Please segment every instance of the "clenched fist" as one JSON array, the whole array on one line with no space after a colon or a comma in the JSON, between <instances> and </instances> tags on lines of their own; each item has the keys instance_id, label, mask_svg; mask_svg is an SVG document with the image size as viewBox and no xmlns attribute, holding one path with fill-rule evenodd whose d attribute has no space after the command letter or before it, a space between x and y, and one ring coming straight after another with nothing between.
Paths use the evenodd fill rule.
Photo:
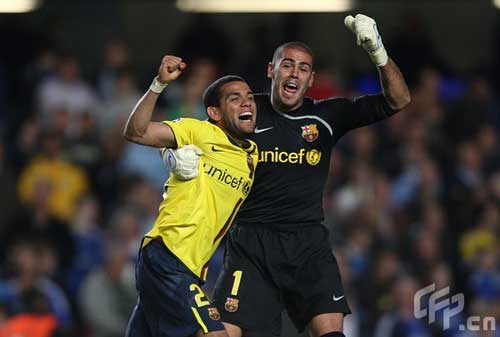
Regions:
<instances>
[{"instance_id":1,"label":"clenched fist","mask_svg":"<svg viewBox=\"0 0 500 337\"><path fill-rule=\"evenodd\" d=\"M158 77L157 78L159 82L163 84L167 84L174 80L178 78L181 73L186 69L187 65L181 58L171 55L167 55L163 57L160 67L158 71Z\"/></svg>"}]
</instances>

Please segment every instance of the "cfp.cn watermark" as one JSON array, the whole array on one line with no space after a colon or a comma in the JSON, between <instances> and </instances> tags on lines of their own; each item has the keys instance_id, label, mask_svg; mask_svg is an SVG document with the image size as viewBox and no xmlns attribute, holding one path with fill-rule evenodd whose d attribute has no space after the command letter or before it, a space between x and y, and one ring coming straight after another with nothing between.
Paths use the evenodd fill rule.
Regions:
<instances>
[{"instance_id":1,"label":"cfp.cn watermark","mask_svg":"<svg viewBox=\"0 0 500 337\"><path fill-rule=\"evenodd\" d=\"M428 286L417 291L414 297L414 314L417 319L428 318L428 323L435 323L437 313L442 311L442 327L445 331L450 328L450 321L452 317L461 313L464 308L464 295L460 293L449 296L450 288L446 287L437 291L435 289L435 283ZM496 324L495 317L489 317L469 316L466 320L466 324L458 324L459 331L491 331L496 329ZM427 305L423 304L425 298Z\"/></svg>"}]
</instances>

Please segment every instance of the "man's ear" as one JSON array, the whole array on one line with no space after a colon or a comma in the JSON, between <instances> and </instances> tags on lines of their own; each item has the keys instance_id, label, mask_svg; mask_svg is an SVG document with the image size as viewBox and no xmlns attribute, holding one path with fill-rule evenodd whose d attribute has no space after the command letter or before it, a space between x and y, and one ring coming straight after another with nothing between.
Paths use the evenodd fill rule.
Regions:
<instances>
[{"instance_id":1,"label":"man's ear","mask_svg":"<svg viewBox=\"0 0 500 337\"><path fill-rule=\"evenodd\" d=\"M218 109L215 107L211 106L207 108L207 113L211 120L213 120L217 122L221 120L222 116Z\"/></svg>"},{"instance_id":2,"label":"man's ear","mask_svg":"<svg viewBox=\"0 0 500 337\"><path fill-rule=\"evenodd\" d=\"M270 62L268 63L267 72L267 76L268 78L272 78L272 73L274 69L274 65Z\"/></svg>"},{"instance_id":3,"label":"man's ear","mask_svg":"<svg viewBox=\"0 0 500 337\"><path fill-rule=\"evenodd\" d=\"M309 80L308 87L312 87L314 80L315 72L312 72L311 76Z\"/></svg>"}]
</instances>

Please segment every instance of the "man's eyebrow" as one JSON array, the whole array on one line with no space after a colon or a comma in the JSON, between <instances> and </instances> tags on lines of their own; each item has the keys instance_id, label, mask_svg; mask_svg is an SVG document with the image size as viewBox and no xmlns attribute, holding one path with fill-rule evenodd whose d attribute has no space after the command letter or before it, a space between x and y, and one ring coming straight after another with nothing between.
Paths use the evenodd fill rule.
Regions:
<instances>
[{"instance_id":1,"label":"man's eyebrow","mask_svg":"<svg viewBox=\"0 0 500 337\"><path fill-rule=\"evenodd\" d=\"M239 92L231 92L226 95L228 97L235 95L233 96L240 96L243 94ZM253 91L250 91L246 92L246 95L251 95L249 94L253 95L254 93Z\"/></svg>"},{"instance_id":2,"label":"man's eyebrow","mask_svg":"<svg viewBox=\"0 0 500 337\"><path fill-rule=\"evenodd\" d=\"M295 63L297 62L293 59L289 58L283 58L281 62L289 61L290 62ZM311 69L312 67L312 65L307 62L299 62L300 65L306 65L310 67Z\"/></svg>"}]
</instances>

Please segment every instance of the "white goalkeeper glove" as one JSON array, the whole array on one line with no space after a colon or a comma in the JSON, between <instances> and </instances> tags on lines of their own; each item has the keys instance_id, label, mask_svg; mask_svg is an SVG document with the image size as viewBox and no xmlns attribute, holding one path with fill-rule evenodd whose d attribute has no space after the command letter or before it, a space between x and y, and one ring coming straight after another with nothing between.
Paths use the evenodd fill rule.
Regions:
<instances>
[{"instance_id":1,"label":"white goalkeeper glove","mask_svg":"<svg viewBox=\"0 0 500 337\"><path fill-rule=\"evenodd\" d=\"M377 28L375 20L363 14L358 14L354 17L350 15L345 18L344 23L347 28L357 36L357 45L363 47L368 53L371 59L378 67L385 66L388 61L388 56Z\"/></svg>"},{"instance_id":2,"label":"white goalkeeper glove","mask_svg":"<svg viewBox=\"0 0 500 337\"><path fill-rule=\"evenodd\" d=\"M189 180L197 177L199 172L199 161L200 157L203 153L201 149L194 145L186 145L178 149L165 148L160 150L161 156L163 161L166 166L175 176L181 180Z\"/></svg>"}]
</instances>

